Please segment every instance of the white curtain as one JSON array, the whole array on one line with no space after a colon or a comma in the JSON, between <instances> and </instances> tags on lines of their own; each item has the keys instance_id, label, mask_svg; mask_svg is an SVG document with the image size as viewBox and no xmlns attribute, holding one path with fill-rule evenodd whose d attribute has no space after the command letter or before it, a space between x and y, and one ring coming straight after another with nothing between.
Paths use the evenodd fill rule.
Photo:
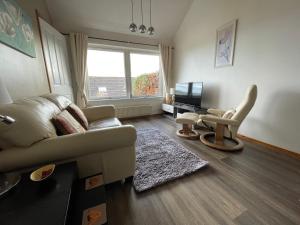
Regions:
<instances>
[{"instance_id":1,"label":"white curtain","mask_svg":"<svg viewBox=\"0 0 300 225\"><path fill-rule=\"evenodd\" d=\"M163 77L164 89L164 95L167 96L165 95L169 94L171 82L171 77L172 59L172 46L162 45L164 44L159 44L160 57L161 67Z\"/></svg>"},{"instance_id":2,"label":"white curtain","mask_svg":"<svg viewBox=\"0 0 300 225\"><path fill-rule=\"evenodd\" d=\"M87 100L85 90L85 84L87 73L87 57L88 41L88 37L86 34L78 33L71 33L70 36L70 43L72 58L75 76L76 86L76 100L78 106L82 108L86 107L87 103Z\"/></svg>"}]
</instances>

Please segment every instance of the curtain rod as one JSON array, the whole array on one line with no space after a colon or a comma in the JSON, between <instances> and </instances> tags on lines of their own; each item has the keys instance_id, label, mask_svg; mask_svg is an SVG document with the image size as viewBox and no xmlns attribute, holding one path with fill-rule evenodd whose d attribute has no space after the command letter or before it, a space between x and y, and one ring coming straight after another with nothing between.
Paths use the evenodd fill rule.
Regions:
<instances>
[{"instance_id":1,"label":"curtain rod","mask_svg":"<svg viewBox=\"0 0 300 225\"><path fill-rule=\"evenodd\" d=\"M158 44L149 44L137 42L125 41L113 39L104 38L92 37L89 36L88 38L91 39L101 40L110 41L119 42L121 43L134 44L149 46L158 47ZM69 35L70 34L64 33L61 34L65 35Z\"/></svg>"}]
</instances>

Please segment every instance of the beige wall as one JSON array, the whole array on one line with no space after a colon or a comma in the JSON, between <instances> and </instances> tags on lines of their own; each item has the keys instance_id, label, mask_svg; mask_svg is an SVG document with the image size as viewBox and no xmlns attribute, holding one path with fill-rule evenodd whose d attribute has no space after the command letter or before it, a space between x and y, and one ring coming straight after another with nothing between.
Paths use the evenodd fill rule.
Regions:
<instances>
[{"instance_id":1,"label":"beige wall","mask_svg":"<svg viewBox=\"0 0 300 225\"><path fill-rule=\"evenodd\" d=\"M127 34L118 33L114 32L110 32L101 30L96 30L94 29L84 28L79 27L74 30L70 29L60 29L64 32L68 33L72 31L82 32L87 34L88 36L92 37L108 39L117 40L128 42L132 42L148 44L153 45L158 45L160 42L168 44L172 43L172 39L159 39L151 37L145 35L144 37L142 36ZM112 44L119 45L124 45L124 43L113 42L112 43ZM91 42L98 42L97 39L91 39ZM100 42L106 42L101 40L100 40ZM136 46L139 47L144 47L142 46ZM58 24L57 27L59 27Z\"/></svg>"},{"instance_id":2,"label":"beige wall","mask_svg":"<svg viewBox=\"0 0 300 225\"><path fill-rule=\"evenodd\" d=\"M256 139L300 153L300 134L299 130L300 124L300 77L299 73L300 51L300 0L194 0L192 5L174 39L175 45L174 82L193 81L204 81L204 106L228 109L237 105L242 98L247 87L253 83L258 84L258 98L255 106L241 128L240 133ZM234 18L239 18L234 65L234 67L214 68L216 29Z\"/></svg>"},{"instance_id":3,"label":"beige wall","mask_svg":"<svg viewBox=\"0 0 300 225\"><path fill-rule=\"evenodd\" d=\"M19 0L18 2L23 9L32 17L36 44L36 58L32 58L0 43L0 74L7 86L9 92L12 98L15 99L21 98L27 96L33 96L42 94L50 92L49 90L46 73L43 59L41 45L38 31L36 18L35 13L35 9L39 9L38 10L42 17L48 21L50 21L49 14L44 0L37 0L23 1Z\"/></svg>"}]
</instances>

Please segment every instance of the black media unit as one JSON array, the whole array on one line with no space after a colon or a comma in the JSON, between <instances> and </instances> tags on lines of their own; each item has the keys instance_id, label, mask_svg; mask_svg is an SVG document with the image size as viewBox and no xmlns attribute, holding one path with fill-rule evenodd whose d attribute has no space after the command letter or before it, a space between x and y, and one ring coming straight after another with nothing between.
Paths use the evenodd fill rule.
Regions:
<instances>
[{"instance_id":1,"label":"black media unit","mask_svg":"<svg viewBox=\"0 0 300 225\"><path fill-rule=\"evenodd\" d=\"M174 107L174 111L173 115L175 119L177 117L177 113L192 112L200 114L205 114L207 113L207 109L205 108L198 107L194 105L185 104L181 103L176 103L175 101Z\"/></svg>"}]
</instances>

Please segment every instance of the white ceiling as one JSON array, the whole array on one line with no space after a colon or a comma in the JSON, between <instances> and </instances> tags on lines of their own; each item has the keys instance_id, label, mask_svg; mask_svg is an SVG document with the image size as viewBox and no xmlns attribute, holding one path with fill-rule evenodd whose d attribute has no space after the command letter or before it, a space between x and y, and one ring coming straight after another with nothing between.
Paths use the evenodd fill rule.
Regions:
<instances>
[{"instance_id":1,"label":"white ceiling","mask_svg":"<svg viewBox=\"0 0 300 225\"><path fill-rule=\"evenodd\" d=\"M133 34L148 37L148 35L144 34L132 33L127 29L131 21L131 0L46 0L48 5L52 21L58 29L64 32L74 31L97 30L127 34ZM153 38L162 40L171 39L176 32L193 0L152 0L152 24L156 30L155 34ZM137 25L141 24L140 0L134 0L134 21ZM149 27L149 4L150 0L143 0L144 10L144 24Z\"/></svg>"}]
</instances>

